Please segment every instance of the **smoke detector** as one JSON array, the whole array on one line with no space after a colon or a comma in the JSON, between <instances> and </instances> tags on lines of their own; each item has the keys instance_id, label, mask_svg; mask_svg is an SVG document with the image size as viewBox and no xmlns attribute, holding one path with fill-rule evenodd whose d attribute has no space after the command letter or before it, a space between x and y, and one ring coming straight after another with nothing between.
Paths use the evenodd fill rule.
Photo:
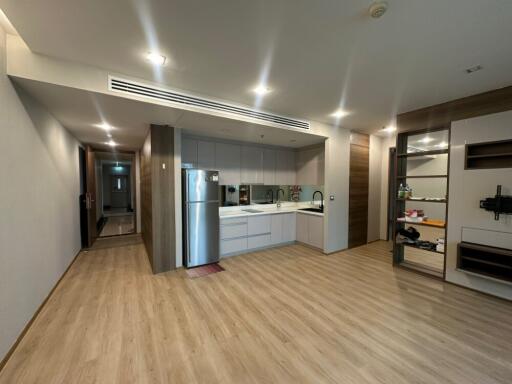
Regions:
<instances>
[{"instance_id":1,"label":"smoke detector","mask_svg":"<svg viewBox=\"0 0 512 384\"><path fill-rule=\"evenodd\" d=\"M375 18L379 18L384 15L384 14L387 10L389 4L385 1L378 1L373 3L372 3L369 8L369 13L371 17Z\"/></svg>"}]
</instances>

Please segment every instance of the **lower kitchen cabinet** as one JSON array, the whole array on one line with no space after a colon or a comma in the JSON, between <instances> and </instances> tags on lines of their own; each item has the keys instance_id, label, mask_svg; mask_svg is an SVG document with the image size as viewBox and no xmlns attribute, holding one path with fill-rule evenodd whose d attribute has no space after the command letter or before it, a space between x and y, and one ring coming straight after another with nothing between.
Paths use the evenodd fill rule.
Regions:
<instances>
[{"instance_id":1,"label":"lower kitchen cabinet","mask_svg":"<svg viewBox=\"0 0 512 384\"><path fill-rule=\"evenodd\" d=\"M251 216L239 218L223 218L220 222L220 248L222 256L227 256L233 254L238 254L261 248L298 241L323 250L323 217L292 212L283 213Z\"/></svg>"},{"instance_id":2,"label":"lower kitchen cabinet","mask_svg":"<svg viewBox=\"0 0 512 384\"><path fill-rule=\"evenodd\" d=\"M297 213L296 228L296 235L297 241L301 242L320 249L323 249L323 217L321 216L312 215L301 213Z\"/></svg>"}]
</instances>

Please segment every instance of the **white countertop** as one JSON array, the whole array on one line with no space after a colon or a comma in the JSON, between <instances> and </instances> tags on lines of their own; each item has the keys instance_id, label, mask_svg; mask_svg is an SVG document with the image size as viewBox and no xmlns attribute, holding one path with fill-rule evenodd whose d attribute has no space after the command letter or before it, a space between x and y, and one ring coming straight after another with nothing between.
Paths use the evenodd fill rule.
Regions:
<instances>
[{"instance_id":1,"label":"white countertop","mask_svg":"<svg viewBox=\"0 0 512 384\"><path fill-rule=\"evenodd\" d=\"M219 208L219 214L220 218L231 218L252 216L277 214L296 212L304 214L319 216L323 217L324 213L301 211L300 208L309 208L318 207L318 205L312 205L308 203L284 203L279 209L276 204L243 206L229 207L223 207ZM262 211L260 212L251 212L243 211L248 209Z\"/></svg>"}]
</instances>

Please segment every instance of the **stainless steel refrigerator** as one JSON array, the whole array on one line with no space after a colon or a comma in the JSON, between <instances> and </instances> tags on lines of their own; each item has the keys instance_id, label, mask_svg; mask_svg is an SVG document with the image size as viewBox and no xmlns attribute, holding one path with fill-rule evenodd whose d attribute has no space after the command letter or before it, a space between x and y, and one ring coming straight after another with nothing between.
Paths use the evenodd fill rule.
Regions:
<instances>
[{"instance_id":1,"label":"stainless steel refrigerator","mask_svg":"<svg viewBox=\"0 0 512 384\"><path fill-rule=\"evenodd\" d=\"M219 202L218 171L203 170L197 169L182 169L183 209L182 208L183 224L183 262L186 267L191 267L213 263L218 261L220 256L219 241Z\"/></svg>"}]
</instances>

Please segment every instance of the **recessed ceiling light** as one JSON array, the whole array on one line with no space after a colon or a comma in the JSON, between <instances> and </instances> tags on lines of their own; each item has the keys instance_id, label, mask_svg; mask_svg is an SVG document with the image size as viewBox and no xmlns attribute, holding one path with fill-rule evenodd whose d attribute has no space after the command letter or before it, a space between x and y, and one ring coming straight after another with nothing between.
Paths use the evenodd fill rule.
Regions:
<instances>
[{"instance_id":1,"label":"recessed ceiling light","mask_svg":"<svg viewBox=\"0 0 512 384\"><path fill-rule=\"evenodd\" d=\"M259 95L264 95L271 92L272 90L268 87L264 85L259 85L253 89L253 93L254 92Z\"/></svg>"},{"instance_id":2,"label":"recessed ceiling light","mask_svg":"<svg viewBox=\"0 0 512 384\"><path fill-rule=\"evenodd\" d=\"M148 52L146 56L147 60L151 62L152 64L161 66L165 64L166 60L166 57L157 53L152 52Z\"/></svg>"},{"instance_id":3,"label":"recessed ceiling light","mask_svg":"<svg viewBox=\"0 0 512 384\"><path fill-rule=\"evenodd\" d=\"M382 128L381 131L391 133L391 132L395 132L397 130L396 126L392 125L388 125L390 126L384 127Z\"/></svg>"},{"instance_id":4,"label":"recessed ceiling light","mask_svg":"<svg viewBox=\"0 0 512 384\"><path fill-rule=\"evenodd\" d=\"M112 140L109 141L104 144L110 145L109 146L113 147L117 145L117 143Z\"/></svg>"},{"instance_id":5,"label":"recessed ceiling light","mask_svg":"<svg viewBox=\"0 0 512 384\"><path fill-rule=\"evenodd\" d=\"M350 113L342 109L338 109L329 116L331 116L337 118L341 118L346 116Z\"/></svg>"},{"instance_id":6,"label":"recessed ceiling light","mask_svg":"<svg viewBox=\"0 0 512 384\"><path fill-rule=\"evenodd\" d=\"M482 70L484 68L480 65L479 65L465 69L465 72L468 74Z\"/></svg>"},{"instance_id":7,"label":"recessed ceiling light","mask_svg":"<svg viewBox=\"0 0 512 384\"><path fill-rule=\"evenodd\" d=\"M112 138L112 134L108 133L107 132L107 137L110 138Z\"/></svg>"},{"instance_id":8,"label":"recessed ceiling light","mask_svg":"<svg viewBox=\"0 0 512 384\"><path fill-rule=\"evenodd\" d=\"M385 1L376 1L370 5L369 10L371 17L375 18L379 18L384 15L384 14L387 10L389 4Z\"/></svg>"},{"instance_id":9,"label":"recessed ceiling light","mask_svg":"<svg viewBox=\"0 0 512 384\"><path fill-rule=\"evenodd\" d=\"M99 124L95 124L95 126L102 129L106 131L109 131L113 129L112 126L106 123L101 123Z\"/></svg>"}]
</instances>

